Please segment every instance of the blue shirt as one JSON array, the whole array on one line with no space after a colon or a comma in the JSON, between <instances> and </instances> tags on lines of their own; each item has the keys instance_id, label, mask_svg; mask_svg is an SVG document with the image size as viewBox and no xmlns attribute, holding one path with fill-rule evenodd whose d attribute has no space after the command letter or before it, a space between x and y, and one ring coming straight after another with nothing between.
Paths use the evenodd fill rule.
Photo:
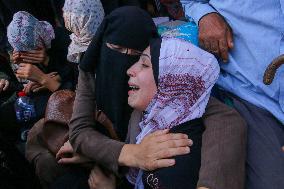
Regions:
<instances>
[{"instance_id":1,"label":"blue shirt","mask_svg":"<svg viewBox=\"0 0 284 189\"><path fill-rule=\"evenodd\" d=\"M229 53L229 62L220 64L222 70L217 83L226 90L231 92L236 95L245 100L272 113L276 118L284 124L284 66L279 68L272 84L267 86L262 82L264 72L266 68L274 58L284 53L284 0L181 0L185 10L186 15L192 18L197 24L201 17L211 12L218 12L223 16L232 28L234 37L234 47Z\"/></svg>"}]
</instances>

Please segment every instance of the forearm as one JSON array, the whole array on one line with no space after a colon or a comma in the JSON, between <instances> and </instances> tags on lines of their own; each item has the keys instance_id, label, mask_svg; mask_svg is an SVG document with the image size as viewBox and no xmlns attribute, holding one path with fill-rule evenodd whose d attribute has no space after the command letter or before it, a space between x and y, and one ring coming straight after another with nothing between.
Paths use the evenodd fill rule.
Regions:
<instances>
[{"instance_id":1,"label":"forearm","mask_svg":"<svg viewBox=\"0 0 284 189\"><path fill-rule=\"evenodd\" d=\"M208 14L214 12L218 12L209 4L209 0L202 0L204 1L196 0L181 0L181 2L185 12L185 15L192 18L195 22L196 23L198 24L200 19L204 16Z\"/></svg>"},{"instance_id":2,"label":"forearm","mask_svg":"<svg viewBox=\"0 0 284 189\"><path fill-rule=\"evenodd\" d=\"M76 96L73 108L73 112L71 120L69 125L70 129L70 142L72 146L76 152L83 155L104 166L110 170L114 172L118 172L119 165L118 164L119 155L124 143L117 141L113 140L102 134L98 132L94 129L95 125L94 123L95 121L94 114L96 105L95 104L95 87L94 85L95 81L93 73L87 73L80 70L79 75L78 84L78 88L76 92Z\"/></svg>"}]
</instances>

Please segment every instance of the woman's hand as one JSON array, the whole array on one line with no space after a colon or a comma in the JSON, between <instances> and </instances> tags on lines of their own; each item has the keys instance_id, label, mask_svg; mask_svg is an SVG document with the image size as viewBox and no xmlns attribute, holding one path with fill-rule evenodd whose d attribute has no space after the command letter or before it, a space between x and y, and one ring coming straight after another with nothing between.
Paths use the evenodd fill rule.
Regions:
<instances>
[{"instance_id":1,"label":"woman's hand","mask_svg":"<svg viewBox=\"0 0 284 189\"><path fill-rule=\"evenodd\" d=\"M43 90L48 90L47 88L43 86L39 83L31 81L29 81L24 87L23 91L27 94L31 94L29 93L33 92L35 93Z\"/></svg>"},{"instance_id":2,"label":"woman's hand","mask_svg":"<svg viewBox=\"0 0 284 189\"><path fill-rule=\"evenodd\" d=\"M115 189L116 183L115 175L111 174L108 176L106 176L98 166L95 166L92 170L89 177L88 182L90 189Z\"/></svg>"},{"instance_id":3,"label":"woman's hand","mask_svg":"<svg viewBox=\"0 0 284 189\"><path fill-rule=\"evenodd\" d=\"M48 57L46 53L46 49L42 47L41 47L39 48L38 49L24 52L20 52L20 58L21 58L23 62L27 63L38 64L44 64L46 67L47 65L46 61Z\"/></svg>"},{"instance_id":4,"label":"woman's hand","mask_svg":"<svg viewBox=\"0 0 284 189\"><path fill-rule=\"evenodd\" d=\"M160 168L172 166L175 164L175 160L172 157L179 155L188 154L190 151L189 147L193 144L192 140L188 139L188 135L184 134L169 133L168 129L164 130L160 130L150 134L144 138L140 144L128 144L124 145L121 151L119 158L119 164L123 166L136 167L145 170L154 170Z\"/></svg>"},{"instance_id":5,"label":"woman's hand","mask_svg":"<svg viewBox=\"0 0 284 189\"><path fill-rule=\"evenodd\" d=\"M19 64L23 61L22 60L20 57L20 52L13 51L12 56L11 58L13 63L15 64Z\"/></svg>"},{"instance_id":6,"label":"woman's hand","mask_svg":"<svg viewBox=\"0 0 284 189\"><path fill-rule=\"evenodd\" d=\"M29 82L29 83L25 85L23 91L27 94L31 93L32 92L36 93L37 92L45 90L50 90L47 87L42 85L42 84L32 81ZM56 73L58 72L52 72L45 75L49 78L52 78L56 82L60 82L61 80L60 76Z\"/></svg>"},{"instance_id":7,"label":"woman's hand","mask_svg":"<svg viewBox=\"0 0 284 189\"><path fill-rule=\"evenodd\" d=\"M17 69L16 74L17 77L23 79L27 79L36 82L40 84L51 91L52 92L56 91L60 86L61 84L61 79L59 75L55 72L53 72L49 74L45 74L36 66L31 64L21 63L20 65L19 63L19 68Z\"/></svg>"},{"instance_id":8,"label":"woman's hand","mask_svg":"<svg viewBox=\"0 0 284 189\"><path fill-rule=\"evenodd\" d=\"M7 90L7 89L9 86L9 81L5 79L0 79L0 93L3 91Z\"/></svg>"},{"instance_id":9,"label":"woman's hand","mask_svg":"<svg viewBox=\"0 0 284 189\"><path fill-rule=\"evenodd\" d=\"M59 164L73 164L86 163L91 161L89 159L74 152L74 151L69 141L68 139L68 141L64 143L64 144L57 153L56 155L56 159L57 159Z\"/></svg>"},{"instance_id":10,"label":"woman's hand","mask_svg":"<svg viewBox=\"0 0 284 189\"><path fill-rule=\"evenodd\" d=\"M16 76L19 78L23 79L27 79L35 82L42 83L45 74L36 66L31 64L24 63L20 63L19 66L19 67L16 72Z\"/></svg>"}]
</instances>

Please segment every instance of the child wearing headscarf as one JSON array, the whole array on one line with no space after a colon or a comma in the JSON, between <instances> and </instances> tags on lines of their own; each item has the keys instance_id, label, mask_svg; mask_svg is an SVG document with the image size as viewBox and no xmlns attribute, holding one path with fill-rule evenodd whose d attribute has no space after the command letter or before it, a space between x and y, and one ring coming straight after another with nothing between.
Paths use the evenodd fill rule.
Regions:
<instances>
[{"instance_id":1,"label":"child wearing headscarf","mask_svg":"<svg viewBox=\"0 0 284 189\"><path fill-rule=\"evenodd\" d=\"M66 38L62 37L58 37L55 41L55 33L53 28L47 21L40 21L32 15L25 11L21 11L14 14L12 22L9 25L7 29L7 34L8 40L13 49L13 53L12 58L13 62L16 67L15 71L17 78L29 80L23 90L33 98L34 98L36 105L37 119L41 118L44 114L45 109L48 98L51 94L53 92L57 90L66 88L73 89L73 82L69 74L73 72L71 67L67 64L65 51L63 46L61 49L57 43L66 43Z\"/></svg>"},{"instance_id":2,"label":"child wearing headscarf","mask_svg":"<svg viewBox=\"0 0 284 189\"><path fill-rule=\"evenodd\" d=\"M132 169L127 178L139 189L148 188L166 189L175 188L180 188L195 189L197 184L200 164L201 160L201 140L204 127L200 119L204 113L209 99L211 90L215 83L218 77L220 68L217 61L212 54L210 54L187 42L180 39L170 38L163 38L162 41L158 39L153 40L150 46L152 67L157 90L152 99L149 103L143 114L142 120L139 124L140 132L136 139L137 144L141 143L144 137L157 130L170 129L170 132L180 132L188 135L193 141L193 146L191 147L190 154L179 156L175 158L175 165L168 168L158 169L154 171L145 172L143 176L144 180L142 183L142 170L138 172ZM130 68L127 72L130 77L129 82L141 88L132 95L139 95L139 91L144 91L145 95L150 92L149 86L147 91L143 87L143 81L139 80L139 73L143 70L134 67L143 64L141 58L140 61ZM129 98L131 102L131 93Z\"/></svg>"},{"instance_id":3,"label":"child wearing headscarf","mask_svg":"<svg viewBox=\"0 0 284 189\"><path fill-rule=\"evenodd\" d=\"M63 14L65 25L65 27L73 33L70 36L71 40L71 44L69 45L67 58L70 62L79 63L83 53L86 51L92 39L96 32L104 17L104 11L100 0L66 0L63 9Z\"/></svg>"}]
</instances>

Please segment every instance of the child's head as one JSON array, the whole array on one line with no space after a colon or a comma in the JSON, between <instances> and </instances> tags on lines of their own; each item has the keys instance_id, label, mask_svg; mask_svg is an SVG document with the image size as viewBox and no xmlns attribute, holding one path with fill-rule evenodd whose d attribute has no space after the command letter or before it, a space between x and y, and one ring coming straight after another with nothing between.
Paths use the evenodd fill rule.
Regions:
<instances>
[{"instance_id":1,"label":"child's head","mask_svg":"<svg viewBox=\"0 0 284 189\"><path fill-rule=\"evenodd\" d=\"M48 22L44 21L40 21L33 16L27 12L22 11L18 11L20 12L15 13L12 20L7 29L7 34L8 40L11 45L15 51L28 51L40 48L46 48L46 49L51 47L51 42L55 37L54 31L53 28Z\"/></svg>"},{"instance_id":2,"label":"child's head","mask_svg":"<svg viewBox=\"0 0 284 189\"><path fill-rule=\"evenodd\" d=\"M104 10L102 5L99 0L66 0L63 9L63 14L65 25L65 27L73 33L70 36L72 41L69 47L68 52L67 58L69 61L79 63L82 53L86 51L88 47L98 28L103 20L104 16Z\"/></svg>"}]
</instances>

